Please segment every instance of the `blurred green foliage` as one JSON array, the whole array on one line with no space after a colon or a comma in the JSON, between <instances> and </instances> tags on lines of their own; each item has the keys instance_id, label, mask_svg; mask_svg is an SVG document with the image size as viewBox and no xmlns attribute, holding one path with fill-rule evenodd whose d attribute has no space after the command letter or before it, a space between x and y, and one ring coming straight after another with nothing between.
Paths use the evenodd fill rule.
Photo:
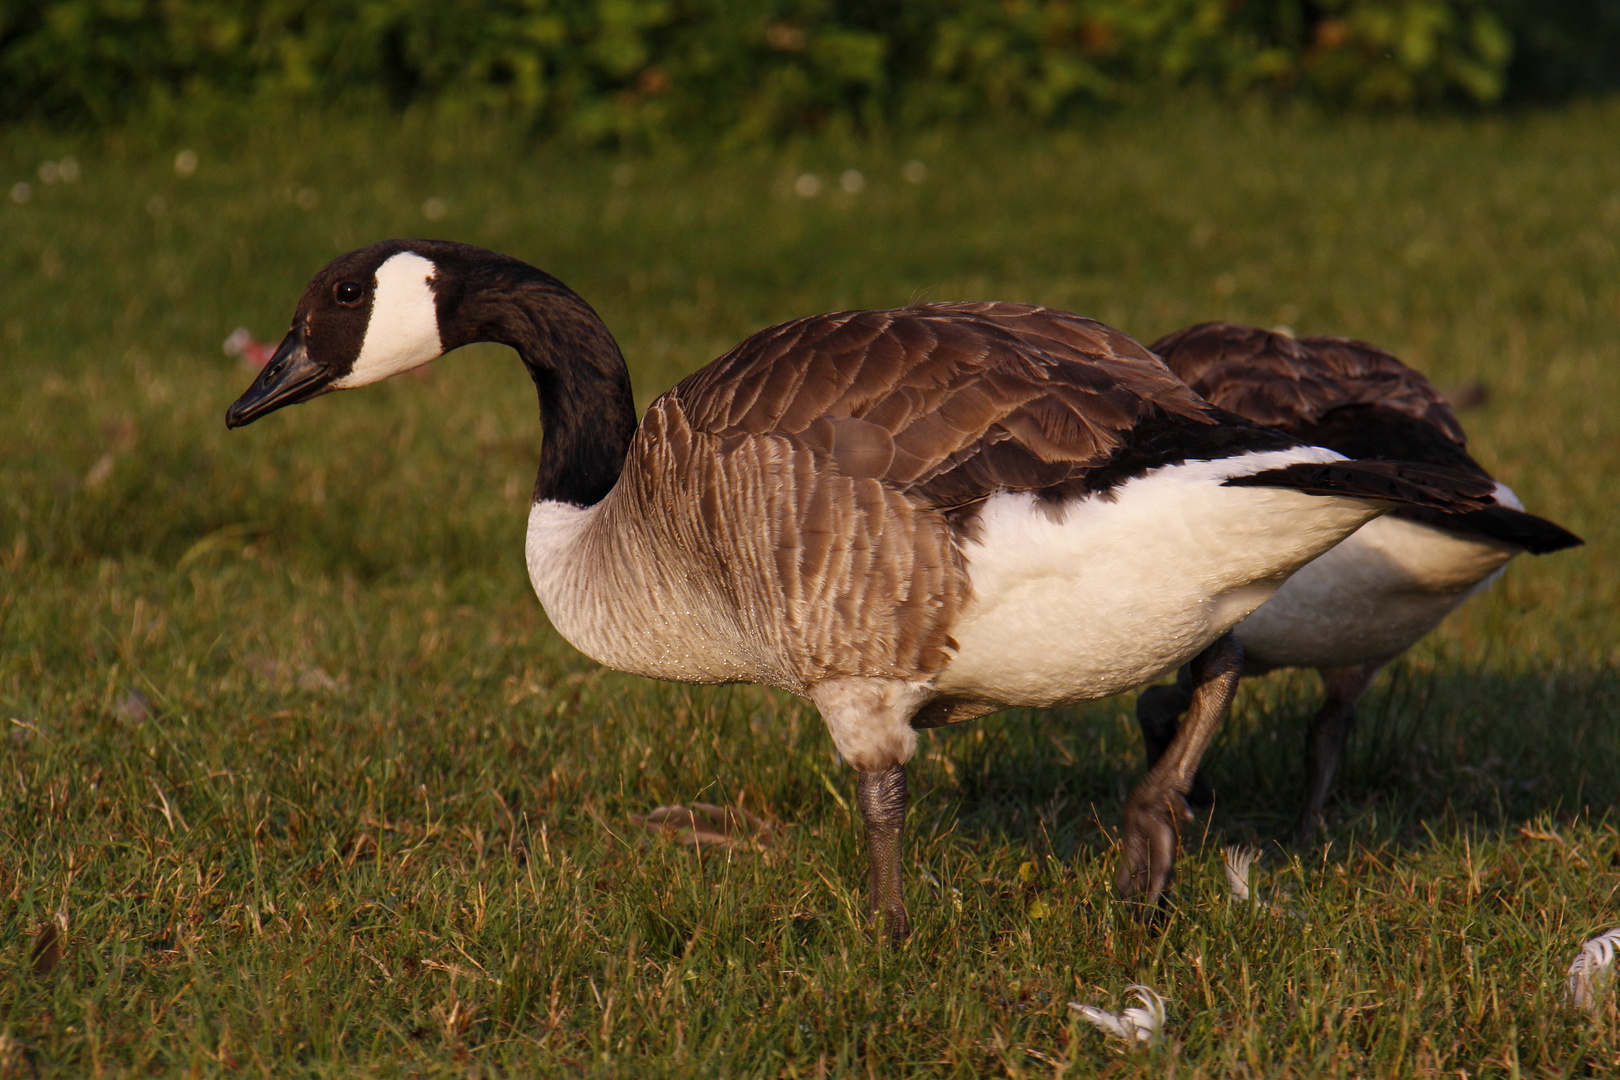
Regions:
<instances>
[{"instance_id":1,"label":"blurred green foliage","mask_svg":"<svg viewBox=\"0 0 1620 1080\"><path fill-rule=\"evenodd\" d=\"M1266 89L1361 107L1494 104L1512 95L1587 93L1620 83L1620 0L989 0L251 0L0 0L0 116L58 124L103 123L205 101L305 100L323 104L369 100L514 114L535 128L593 141L701 131L748 139L805 129L933 122L1010 113L1049 120L1100 103L1127 102L1164 85L1200 82L1234 94Z\"/></svg>"}]
</instances>

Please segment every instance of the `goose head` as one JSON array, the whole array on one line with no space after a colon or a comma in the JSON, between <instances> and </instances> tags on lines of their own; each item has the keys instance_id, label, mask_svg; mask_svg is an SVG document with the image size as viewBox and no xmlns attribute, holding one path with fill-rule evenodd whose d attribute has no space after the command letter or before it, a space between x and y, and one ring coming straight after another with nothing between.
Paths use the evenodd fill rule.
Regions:
<instances>
[{"instance_id":1,"label":"goose head","mask_svg":"<svg viewBox=\"0 0 1620 1080\"><path fill-rule=\"evenodd\" d=\"M387 240L349 253L332 261L312 279L300 301L288 333L253 385L231 406L227 414L227 427L240 427L278 409L333 391L366 385L419 366L472 339L457 318L468 280L492 264L517 263L494 253L445 241Z\"/></svg>"},{"instance_id":2,"label":"goose head","mask_svg":"<svg viewBox=\"0 0 1620 1080\"><path fill-rule=\"evenodd\" d=\"M585 301L556 278L518 259L454 241L396 240L380 242L339 257L314 276L299 303L289 331L260 375L227 411L227 427L242 427L276 410L332 391L367 385L434 360L442 354L474 342L502 343L517 351L537 389L544 435L535 497L590 505L604 496L617 480L637 424L627 366L609 330Z\"/></svg>"}]
</instances>

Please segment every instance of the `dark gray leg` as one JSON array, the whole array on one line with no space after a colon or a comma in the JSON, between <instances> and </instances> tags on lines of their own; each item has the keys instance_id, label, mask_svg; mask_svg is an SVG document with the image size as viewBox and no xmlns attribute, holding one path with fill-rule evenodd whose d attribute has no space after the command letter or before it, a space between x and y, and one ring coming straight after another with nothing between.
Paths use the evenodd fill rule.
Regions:
<instances>
[{"instance_id":1,"label":"dark gray leg","mask_svg":"<svg viewBox=\"0 0 1620 1080\"><path fill-rule=\"evenodd\" d=\"M1327 796L1331 790L1355 720L1355 709L1360 697L1366 692L1382 665L1371 663L1346 667L1319 669L1327 691L1326 701L1311 723L1309 749L1307 755L1307 801L1296 823L1293 838L1296 846L1303 846L1309 843L1321 822Z\"/></svg>"},{"instance_id":2,"label":"dark gray leg","mask_svg":"<svg viewBox=\"0 0 1620 1080\"><path fill-rule=\"evenodd\" d=\"M1191 705L1194 693L1194 683L1190 666L1184 666L1179 670L1175 684L1151 686L1142 691L1137 700L1136 714L1143 736L1148 766L1152 768L1170 746L1179 730L1181 717ZM1213 794L1201 771L1195 775L1187 800L1194 806L1207 807L1213 804Z\"/></svg>"},{"instance_id":3,"label":"dark gray leg","mask_svg":"<svg viewBox=\"0 0 1620 1080\"><path fill-rule=\"evenodd\" d=\"M1126 801L1122 859L1115 882L1123 898L1138 900L1149 906L1156 905L1169 883L1174 866L1180 824L1191 817L1186 798L1202 758L1228 710L1241 673L1242 650L1237 638L1228 632L1195 658L1189 666L1193 689L1187 717L1172 741Z\"/></svg>"},{"instance_id":4,"label":"dark gray leg","mask_svg":"<svg viewBox=\"0 0 1620 1080\"><path fill-rule=\"evenodd\" d=\"M902 894L901 837L908 801L905 764L896 764L880 771L859 773L857 781L857 802L862 815L870 866L869 912L891 944L909 938L910 928Z\"/></svg>"}]
</instances>

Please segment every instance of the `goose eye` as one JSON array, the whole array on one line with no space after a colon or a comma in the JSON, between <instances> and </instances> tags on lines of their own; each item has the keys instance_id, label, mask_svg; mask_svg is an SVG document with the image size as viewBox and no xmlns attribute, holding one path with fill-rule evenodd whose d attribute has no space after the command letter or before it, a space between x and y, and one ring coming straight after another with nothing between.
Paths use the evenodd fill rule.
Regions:
<instances>
[{"instance_id":1,"label":"goose eye","mask_svg":"<svg viewBox=\"0 0 1620 1080\"><path fill-rule=\"evenodd\" d=\"M356 306L363 297L363 289L359 284L352 282L343 282L336 285L334 291L335 301L344 306Z\"/></svg>"}]
</instances>

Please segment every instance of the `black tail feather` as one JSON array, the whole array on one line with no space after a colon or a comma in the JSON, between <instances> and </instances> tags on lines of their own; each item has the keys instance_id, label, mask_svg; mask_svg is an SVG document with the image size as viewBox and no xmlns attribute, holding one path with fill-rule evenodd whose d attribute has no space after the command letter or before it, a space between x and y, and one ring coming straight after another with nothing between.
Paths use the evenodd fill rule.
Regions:
<instances>
[{"instance_id":1,"label":"black tail feather","mask_svg":"<svg viewBox=\"0 0 1620 1080\"><path fill-rule=\"evenodd\" d=\"M1291 488L1306 494L1347 497L1434 509L1452 513L1477 512L1493 505L1495 486L1493 480L1470 471L1421 463L1390 461L1346 460L1328 463L1302 462L1226 480L1225 486L1258 486Z\"/></svg>"},{"instance_id":2,"label":"black tail feather","mask_svg":"<svg viewBox=\"0 0 1620 1080\"><path fill-rule=\"evenodd\" d=\"M1582 538L1546 519L1501 505L1492 505L1482 509L1460 513L1447 513L1415 508L1404 508L1394 512L1399 516L1441 529L1466 535L1483 537L1517 546L1532 554L1544 554L1585 544Z\"/></svg>"}]
</instances>

